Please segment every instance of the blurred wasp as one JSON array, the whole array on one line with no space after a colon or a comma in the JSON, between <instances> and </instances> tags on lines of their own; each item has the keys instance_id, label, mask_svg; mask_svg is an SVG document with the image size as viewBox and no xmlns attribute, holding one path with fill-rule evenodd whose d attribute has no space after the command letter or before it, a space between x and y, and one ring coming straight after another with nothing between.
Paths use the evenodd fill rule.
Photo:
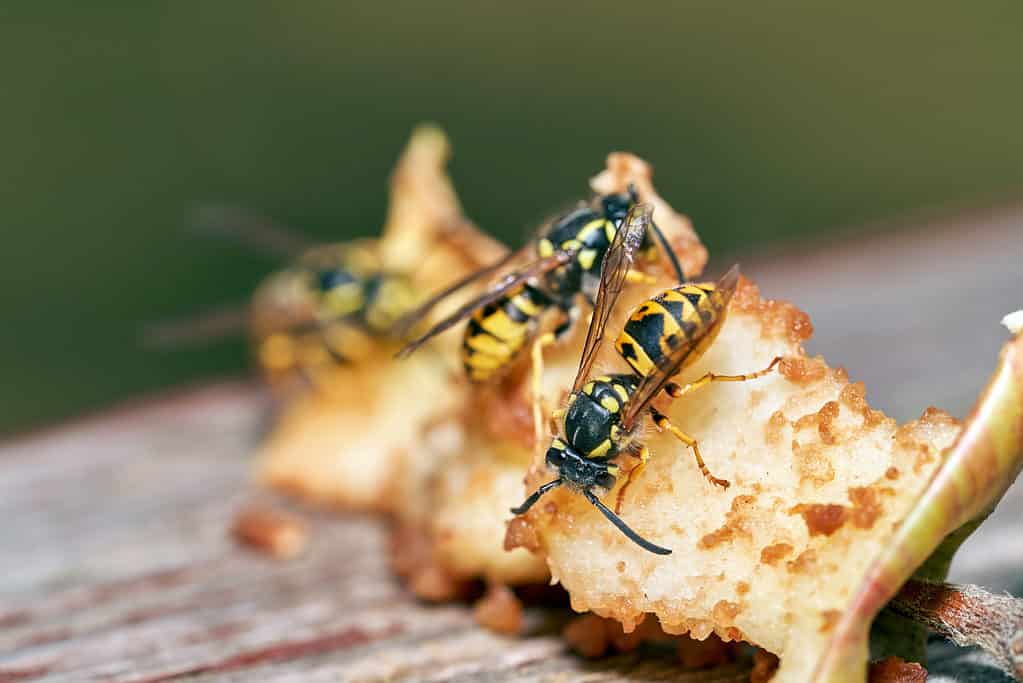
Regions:
<instances>
[{"instance_id":1,"label":"blurred wasp","mask_svg":"<svg viewBox=\"0 0 1023 683\"><path fill-rule=\"evenodd\" d=\"M637 202L636 189L630 186L628 193L604 195L554 219L542 228L538 237L516 253L453 284L430 299L402 320L399 330L404 331L423 318L439 303L469 284L503 270L509 271L480 296L464 305L403 348L399 355L406 356L430 339L468 318L469 322L464 332L461 359L470 381L485 382L511 366L530 340L534 339L534 362L542 362L541 349L563 338L573 327L580 314L579 294L592 304L607 250L615 238L623 219ZM646 222L669 258L677 278L685 279L681 266L663 234L651 220ZM537 336L544 316L551 310L559 310L562 318L553 331ZM535 259L518 268L513 264L533 254ZM652 246L645 234L643 249ZM644 279L638 272L633 278Z\"/></svg>"},{"instance_id":2,"label":"blurred wasp","mask_svg":"<svg viewBox=\"0 0 1023 683\"><path fill-rule=\"evenodd\" d=\"M272 382L296 373L317 385L324 370L358 360L378 341L398 341L390 336L397 320L417 303L409 278L405 274L385 269L373 239L313 246L293 231L264 218L233 207L208 206L198 209L189 224L204 233L221 235L276 256L291 255L291 263L266 277L256 290L250 306L230 308L182 322L153 325L146 330L147 343L158 346L180 346L242 333L248 328L254 339L258 361Z\"/></svg>"},{"instance_id":3,"label":"blurred wasp","mask_svg":"<svg viewBox=\"0 0 1023 683\"><path fill-rule=\"evenodd\" d=\"M261 366L272 376L297 370L315 383L323 370L342 364L357 362L370 353L376 344L398 341L390 335L397 320L414 306L416 300L410 280L405 274L384 269L372 241L327 245L307 251L291 266L270 276L257 290L252 309L252 329Z\"/></svg>"},{"instance_id":4,"label":"blurred wasp","mask_svg":"<svg viewBox=\"0 0 1023 683\"><path fill-rule=\"evenodd\" d=\"M608 321L627 279L627 275L651 218L651 209L646 205L633 206L607 253L594 310L577 374L565 408L555 412L554 419L562 421L562 437L554 437L545 455L545 463L558 473L558 478L541 486L511 513L518 515L527 512L546 492L564 484L580 493L628 538L649 552L666 555L672 551L644 539L598 498L594 489L611 490L621 469L610 462L623 452L639 458L618 498L650 456L647 447L640 442L641 416L648 414L658 429L665 429L691 448L701 473L713 484L726 488L730 482L713 476L702 459L697 441L673 424L650 403L662 390L675 399L715 381L746 381L769 373L780 359L776 358L766 369L747 375L717 375L709 373L683 387L670 380L701 356L720 331L740 273L735 265L717 283L683 283L644 302L632 312L614 347L632 369L632 373L588 377L601 346Z\"/></svg>"}]
</instances>

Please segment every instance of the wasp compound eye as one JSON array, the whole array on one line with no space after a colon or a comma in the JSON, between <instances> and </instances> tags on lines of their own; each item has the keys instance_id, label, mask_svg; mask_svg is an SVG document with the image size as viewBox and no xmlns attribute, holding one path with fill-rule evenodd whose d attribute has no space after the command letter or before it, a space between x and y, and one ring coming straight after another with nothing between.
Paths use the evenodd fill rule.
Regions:
<instances>
[{"instance_id":1,"label":"wasp compound eye","mask_svg":"<svg viewBox=\"0 0 1023 683\"><path fill-rule=\"evenodd\" d=\"M565 454L564 450L552 447L547 450L546 459L547 464L553 467L559 468L565 463Z\"/></svg>"}]
</instances>

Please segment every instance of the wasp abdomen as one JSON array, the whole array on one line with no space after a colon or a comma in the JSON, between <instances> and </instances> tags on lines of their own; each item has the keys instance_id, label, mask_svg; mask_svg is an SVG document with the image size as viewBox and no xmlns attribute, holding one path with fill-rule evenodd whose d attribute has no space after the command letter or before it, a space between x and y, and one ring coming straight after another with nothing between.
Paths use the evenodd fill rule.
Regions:
<instances>
[{"instance_id":1,"label":"wasp abdomen","mask_svg":"<svg viewBox=\"0 0 1023 683\"><path fill-rule=\"evenodd\" d=\"M651 374L666 355L683 346L691 346L694 353L704 348L712 342L725 313L726 303L712 283L681 284L646 301L633 312L615 344L617 350L636 372L643 376Z\"/></svg>"},{"instance_id":2,"label":"wasp abdomen","mask_svg":"<svg viewBox=\"0 0 1023 683\"><path fill-rule=\"evenodd\" d=\"M538 289L527 285L476 311L467 325L462 345L462 362L471 381L486 381L509 365L531 335L540 316L548 303L547 298Z\"/></svg>"}]
</instances>

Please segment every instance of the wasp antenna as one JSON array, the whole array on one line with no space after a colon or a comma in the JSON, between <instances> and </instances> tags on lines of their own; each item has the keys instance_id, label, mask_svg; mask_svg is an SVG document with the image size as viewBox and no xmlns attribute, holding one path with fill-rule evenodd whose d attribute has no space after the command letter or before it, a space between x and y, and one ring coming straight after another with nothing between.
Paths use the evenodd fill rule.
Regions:
<instances>
[{"instance_id":1,"label":"wasp antenna","mask_svg":"<svg viewBox=\"0 0 1023 683\"><path fill-rule=\"evenodd\" d=\"M683 283L687 281L685 274L677 255L670 245L665 235L651 217L650 226L658 242L670 261L678 282Z\"/></svg>"},{"instance_id":2,"label":"wasp antenna","mask_svg":"<svg viewBox=\"0 0 1023 683\"><path fill-rule=\"evenodd\" d=\"M416 340L403 347L394 354L394 358L399 360L407 358L419 348L426 340Z\"/></svg>"},{"instance_id":3,"label":"wasp antenna","mask_svg":"<svg viewBox=\"0 0 1023 683\"><path fill-rule=\"evenodd\" d=\"M523 514L531 508L545 493L562 484L562 480L560 478L542 485L519 506L510 510L513 514L518 515Z\"/></svg>"},{"instance_id":4,"label":"wasp antenna","mask_svg":"<svg viewBox=\"0 0 1023 683\"><path fill-rule=\"evenodd\" d=\"M660 555L668 555L672 553L672 550L657 545L643 538L628 526L622 519L606 506L589 490L584 490L583 493L588 500L613 524L627 537L642 548L650 552Z\"/></svg>"}]
</instances>

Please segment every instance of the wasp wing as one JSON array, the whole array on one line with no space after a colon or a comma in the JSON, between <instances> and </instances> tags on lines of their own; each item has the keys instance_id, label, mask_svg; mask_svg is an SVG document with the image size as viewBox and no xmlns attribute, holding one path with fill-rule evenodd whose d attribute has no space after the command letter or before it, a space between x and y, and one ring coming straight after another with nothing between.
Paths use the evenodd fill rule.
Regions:
<instances>
[{"instance_id":1,"label":"wasp wing","mask_svg":"<svg viewBox=\"0 0 1023 683\"><path fill-rule=\"evenodd\" d=\"M622 412L622 426L627 429L631 428L638 417L654 398L679 371L692 351L696 348L697 342L714 328L706 326L696 338L690 337L680 339L676 345L665 354L652 372L642 378ZM715 305L723 311L728 305L735 291L739 276L739 267L735 265L721 277L715 285L714 293Z\"/></svg>"},{"instance_id":2,"label":"wasp wing","mask_svg":"<svg viewBox=\"0 0 1023 683\"><path fill-rule=\"evenodd\" d=\"M532 244L510 253L494 263L477 270L458 280L436 294L412 311L404 315L395 323L392 335L398 338L406 337L413 327L420 322L432 311L435 306L459 291L468 286L492 275L496 272L505 268L516 260L520 260L532 248Z\"/></svg>"},{"instance_id":3,"label":"wasp wing","mask_svg":"<svg viewBox=\"0 0 1023 683\"><path fill-rule=\"evenodd\" d=\"M539 227L533 229L531 239L523 246L494 263L471 273L442 290L412 311L401 317L395 324L392 334L397 338L406 338L411 330L429 314L435 306L466 287L488 277L501 270L506 269L515 273L519 272L518 262L526 263L528 257L536 247L537 241L550 232L559 222L570 219L576 212L588 210L589 205L584 202L576 202L556 213L549 214L547 218L540 222Z\"/></svg>"},{"instance_id":4,"label":"wasp wing","mask_svg":"<svg viewBox=\"0 0 1023 683\"><path fill-rule=\"evenodd\" d=\"M577 255L578 249L559 251L548 257L539 259L508 275L498 281L482 295L464 305L434 326L423 335L409 343L397 353L398 357L406 357L432 338L471 316L474 312L498 300L508 292L529 280L544 274L568 263Z\"/></svg>"},{"instance_id":5,"label":"wasp wing","mask_svg":"<svg viewBox=\"0 0 1023 683\"><path fill-rule=\"evenodd\" d=\"M585 382L599 350L609 318L622 291L629 271L651 222L653 207L648 204L638 204L632 208L623 221L607 251L602 265L600 281L594 305L594 309L573 387L573 392L578 391Z\"/></svg>"}]
</instances>

